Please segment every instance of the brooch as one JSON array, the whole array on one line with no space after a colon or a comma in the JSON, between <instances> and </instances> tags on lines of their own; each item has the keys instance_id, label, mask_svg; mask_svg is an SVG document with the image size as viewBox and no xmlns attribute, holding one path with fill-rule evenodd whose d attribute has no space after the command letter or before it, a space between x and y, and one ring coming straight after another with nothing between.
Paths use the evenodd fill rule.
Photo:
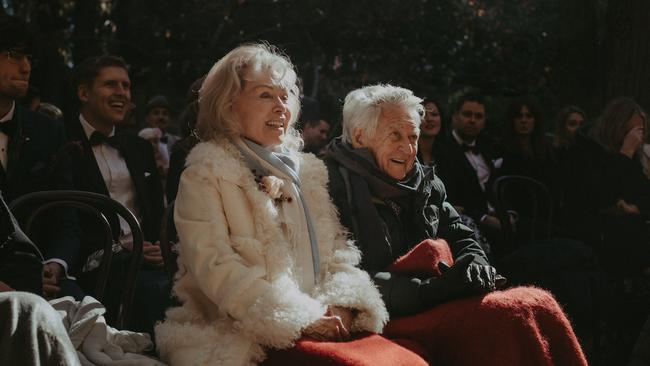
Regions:
<instances>
[{"instance_id":1,"label":"brooch","mask_svg":"<svg viewBox=\"0 0 650 366\"><path fill-rule=\"evenodd\" d=\"M255 180L258 186L258 189L267 194L273 199L276 205L277 205L283 202L292 202L292 197L284 195L281 191L281 189L284 184L283 180L275 176L270 175L268 176L257 175L254 170L253 172L255 175Z\"/></svg>"}]
</instances>

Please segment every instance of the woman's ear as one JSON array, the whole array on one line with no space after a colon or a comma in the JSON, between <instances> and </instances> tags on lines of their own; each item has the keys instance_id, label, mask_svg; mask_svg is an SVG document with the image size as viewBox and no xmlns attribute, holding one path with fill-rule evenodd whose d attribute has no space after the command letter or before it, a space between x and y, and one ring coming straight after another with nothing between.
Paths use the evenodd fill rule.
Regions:
<instances>
[{"instance_id":1,"label":"woman's ear","mask_svg":"<svg viewBox=\"0 0 650 366\"><path fill-rule=\"evenodd\" d=\"M362 130L363 129L356 128L353 130L352 137L352 144L354 148L361 148L366 147L366 141L365 136Z\"/></svg>"}]
</instances>

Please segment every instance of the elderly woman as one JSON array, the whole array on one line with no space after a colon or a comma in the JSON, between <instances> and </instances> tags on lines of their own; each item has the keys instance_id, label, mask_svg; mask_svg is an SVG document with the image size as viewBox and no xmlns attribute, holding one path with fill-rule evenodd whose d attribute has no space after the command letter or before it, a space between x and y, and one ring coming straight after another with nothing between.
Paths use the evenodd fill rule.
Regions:
<instances>
[{"instance_id":1,"label":"elderly woman","mask_svg":"<svg viewBox=\"0 0 650 366\"><path fill-rule=\"evenodd\" d=\"M532 288L516 288L505 291L494 291L503 281L472 237L472 231L462 224L456 211L446 199L444 186L431 167L420 165L415 158L422 113L421 100L405 89L388 85L375 85L352 91L346 98L343 110L343 135L327 146L326 161L330 175L330 193L339 209L342 223L350 229L362 254L362 268L367 270L380 290L392 319L384 333L390 337L409 338L419 341L434 362L447 365L547 365L556 364L587 365L584 356L567 319L551 295L541 290ZM433 266L437 256L430 256L432 251L443 251L442 240L447 242L452 255L427 274L421 264ZM396 263L408 263L410 268L421 267L417 270L396 270ZM420 250L427 243L437 243L426 250Z\"/></svg>"},{"instance_id":2,"label":"elderly woman","mask_svg":"<svg viewBox=\"0 0 650 366\"><path fill-rule=\"evenodd\" d=\"M213 66L202 85L199 98L198 134L202 141L189 154L175 203L175 221L180 239L179 271L174 290L182 305L167 312L167 319L156 328L157 345L163 358L172 365L248 365L264 360L266 349L290 347L303 335L322 340L339 341L347 339L350 332L363 331L379 332L387 320L387 313L377 290L366 273L355 267L360 259L359 251L346 240L345 231L340 225L326 188L327 176L324 164L313 156L296 152L300 142L293 127L299 108L296 74L289 60L273 48L262 43L237 47Z\"/></svg>"}]
</instances>

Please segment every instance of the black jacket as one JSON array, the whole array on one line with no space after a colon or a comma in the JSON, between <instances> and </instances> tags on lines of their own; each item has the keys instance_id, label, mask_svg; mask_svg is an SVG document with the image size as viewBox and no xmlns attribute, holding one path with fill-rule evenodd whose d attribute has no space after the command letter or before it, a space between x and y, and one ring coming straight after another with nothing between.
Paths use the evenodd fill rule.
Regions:
<instances>
[{"instance_id":1,"label":"black jacket","mask_svg":"<svg viewBox=\"0 0 650 366\"><path fill-rule=\"evenodd\" d=\"M478 264L488 264L487 257L476 241L472 240L472 231L463 224L455 210L446 199L445 187L435 175L430 167L424 167L426 179L418 193L418 200L424 200L415 214L423 219L417 223L396 216L391 209L380 204L376 205L383 222L391 246L390 255L386 254L387 250L376 243L362 243L357 240L357 246L362 250L362 260L361 267L369 273L379 288L391 316L398 316L416 313L427 309L419 299L419 280L411 277L386 273L386 268L422 240L430 238L441 238L447 241L455 259L472 254ZM329 177L329 193L338 209L341 222L350 232L355 239L360 239L356 233L355 215L361 214L349 198L347 185L342 166L329 157L326 161ZM423 225L426 221L430 224Z\"/></svg>"},{"instance_id":2,"label":"black jacket","mask_svg":"<svg viewBox=\"0 0 650 366\"><path fill-rule=\"evenodd\" d=\"M116 130L116 134L121 147L120 152L124 158L135 188L136 200L140 209L141 225L145 240L154 242L158 239L164 204L161 182L156 166L152 147L150 143L139 137ZM71 159L74 170L73 179L75 189L103 194L109 197L109 193L94 155L91 146L79 121L72 123L67 123L68 142L66 150ZM83 228L82 249L76 252L71 252L67 255L77 264L77 272L86 261L88 255L102 248L103 242L99 233L103 232L97 219L91 216L80 214L80 222ZM113 228L119 232L119 221L116 214L108 218Z\"/></svg>"},{"instance_id":3,"label":"black jacket","mask_svg":"<svg viewBox=\"0 0 650 366\"><path fill-rule=\"evenodd\" d=\"M16 104L14 119L18 121L18 128L8 142L8 165L5 170L0 169L0 186L6 201L10 202L28 193L46 190L73 190L72 173L69 158L59 153L66 141L64 125L59 121L55 121ZM64 257L67 251L79 249L79 228L74 209L56 209L54 213L44 213L34 224L32 232L32 239L40 247L43 252L45 259Z\"/></svg>"},{"instance_id":4,"label":"black jacket","mask_svg":"<svg viewBox=\"0 0 650 366\"><path fill-rule=\"evenodd\" d=\"M488 203L490 199L490 190L491 184L496 178L496 170L494 166L495 153L493 152L489 143L481 138L476 141L476 146L480 153L483 157L490 171L490 177L484 191L481 187L476 172L470 162L468 161L462 148L451 134L440 141L439 156L436 160L436 173L444 183L446 187L449 200L454 206L463 206L465 214L472 218L479 223L482 216L488 213Z\"/></svg>"}]
</instances>

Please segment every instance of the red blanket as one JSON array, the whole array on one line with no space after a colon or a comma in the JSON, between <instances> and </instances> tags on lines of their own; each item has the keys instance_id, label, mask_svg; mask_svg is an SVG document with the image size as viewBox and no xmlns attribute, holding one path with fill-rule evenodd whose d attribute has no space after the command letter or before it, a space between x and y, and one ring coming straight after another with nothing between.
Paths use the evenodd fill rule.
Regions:
<instances>
[{"instance_id":1,"label":"red blanket","mask_svg":"<svg viewBox=\"0 0 650 366\"><path fill-rule=\"evenodd\" d=\"M390 340L378 335L360 335L354 340L342 343L324 342L302 339L290 350L271 351L264 365L329 365L369 366L374 365L424 365L428 364L418 354L436 365L471 366L568 365L588 365L568 320L551 294L540 289L529 287L518 287L509 290L492 292L483 296L453 301L416 315L392 320L383 331ZM428 276L439 275L437 264L441 259L449 265L453 265L453 258L445 240L425 240L389 267L391 272Z\"/></svg>"}]
</instances>

